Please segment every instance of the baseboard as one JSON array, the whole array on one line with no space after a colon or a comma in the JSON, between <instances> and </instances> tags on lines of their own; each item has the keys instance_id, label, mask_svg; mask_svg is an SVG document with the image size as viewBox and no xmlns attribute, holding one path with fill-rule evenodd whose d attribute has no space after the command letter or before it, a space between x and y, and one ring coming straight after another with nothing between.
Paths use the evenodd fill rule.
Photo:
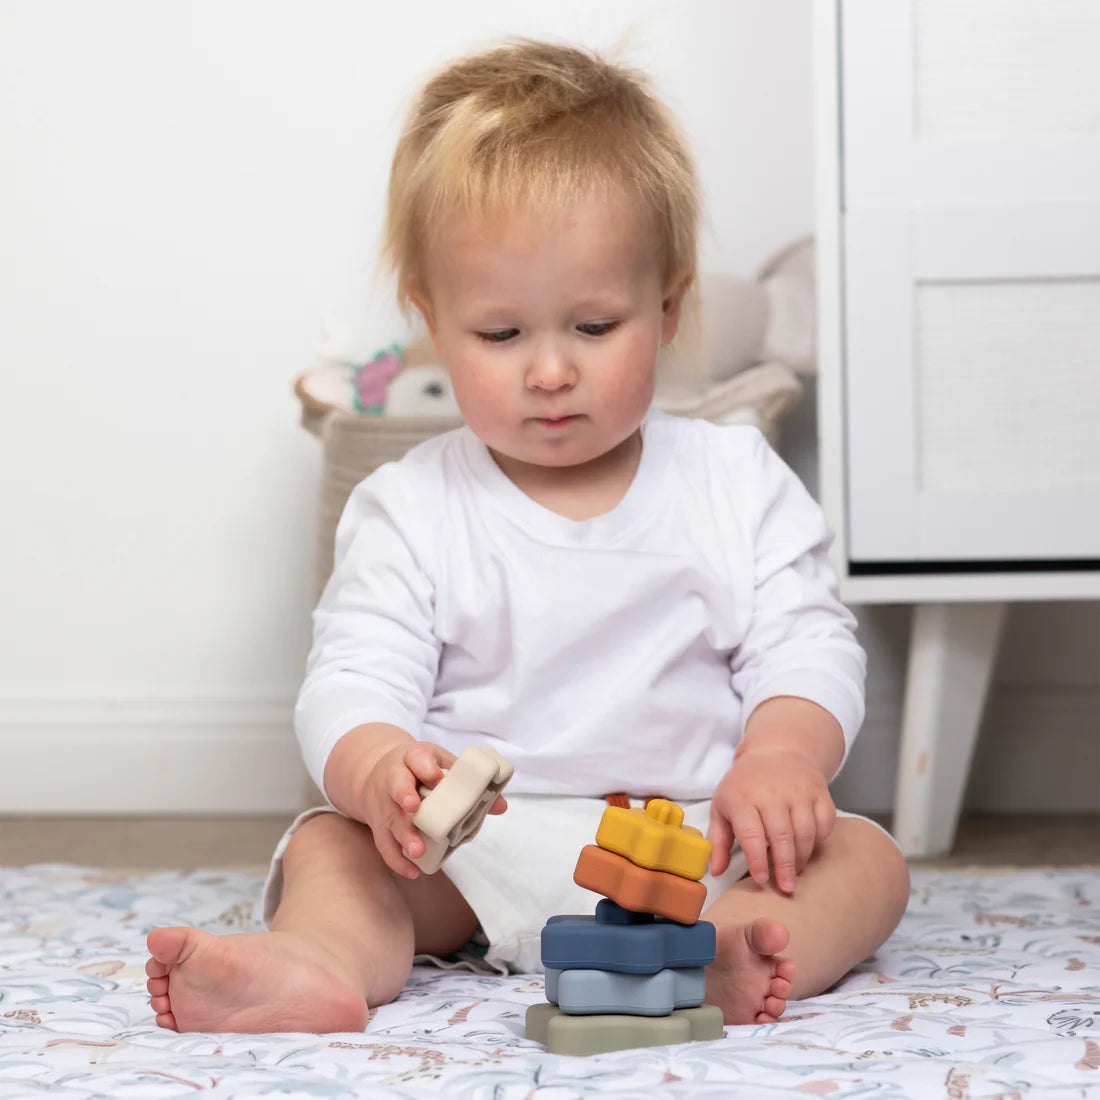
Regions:
<instances>
[{"instance_id":1,"label":"baseboard","mask_svg":"<svg viewBox=\"0 0 1100 1100\"><path fill-rule=\"evenodd\" d=\"M0 700L0 814L275 814L295 811L300 805L304 772L292 730L292 700L84 700Z\"/></svg>"},{"instance_id":2,"label":"baseboard","mask_svg":"<svg viewBox=\"0 0 1100 1100\"><path fill-rule=\"evenodd\" d=\"M96 700L0 700L0 814L277 814L297 812L304 800L304 771L291 727L292 701ZM1017 689L1004 685L993 694L976 755L967 808L991 813L1096 812L1097 718L1100 713L1100 692L1075 688ZM866 722L834 791L839 806L856 812L883 813L892 810L901 710L900 698L887 691L869 696Z\"/></svg>"}]
</instances>

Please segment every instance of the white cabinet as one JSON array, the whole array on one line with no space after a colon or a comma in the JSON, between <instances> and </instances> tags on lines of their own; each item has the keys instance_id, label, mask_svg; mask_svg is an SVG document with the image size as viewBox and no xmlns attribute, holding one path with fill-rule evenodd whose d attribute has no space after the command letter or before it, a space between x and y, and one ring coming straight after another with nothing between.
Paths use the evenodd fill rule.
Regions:
<instances>
[{"instance_id":1,"label":"white cabinet","mask_svg":"<svg viewBox=\"0 0 1100 1100\"><path fill-rule=\"evenodd\" d=\"M838 536L834 554L844 597L851 602L916 602L894 832L911 854L930 854L950 847L1007 600L1100 598L1100 67L1100 4L1089 0L825 0L816 5L817 193L820 313L819 435L823 501Z\"/></svg>"}]
</instances>

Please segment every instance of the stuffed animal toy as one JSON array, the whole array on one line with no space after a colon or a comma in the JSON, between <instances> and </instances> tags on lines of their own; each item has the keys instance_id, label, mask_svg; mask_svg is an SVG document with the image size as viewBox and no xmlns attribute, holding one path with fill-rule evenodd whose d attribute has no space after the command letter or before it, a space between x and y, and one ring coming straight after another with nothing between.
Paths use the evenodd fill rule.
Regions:
<instances>
[{"instance_id":1,"label":"stuffed animal toy","mask_svg":"<svg viewBox=\"0 0 1100 1100\"><path fill-rule=\"evenodd\" d=\"M774 440L779 419L802 396L800 377L816 373L816 331L814 249L812 237L794 242L767 262L753 280L717 272L701 272L697 288L702 346L688 338L668 355L658 380L656 404L668 412L711 419L722 423L745 422L754 423Z\"/></svg>"},{"instance_id":2,"label":"stuffed animal toy","mask_svg":"<svg viewBox=\"0 0 1100 1100\"><path fill-rule=\"evenodd\" d=\"M408 366L390 382L386 397L384 411L386 415L401 417L419 417L432 416L455 418L460 417L449 374L443 366L430 364Z\"/></svg>"},{"instance_id":3,"label":"stuffed animal toy","mask_svg":"<svg viewBox=\"0 0 1100 1100\"><path fill-rule=\"evenodd\" d=\"M713 273L703 273L700 280L701 311L711 379L720 380L757 363L776 362L804 377L816 374L816 326L815 262L813 238L803 238L779 252L763 266L754 280Z\"/></svg>"},{"instance_id":4,"label":"stuffed animal toy","mask_svg":"<svg viewBox=\"0 0 1100 1100\"><path fill-rule=\"evenodd\" d=\"M380 413L384 411L391 381L404 367L404 354L399 344L393 344L389 348L381 350L368 362L352 369L352 383L353 404L356 410L363 413Z\"/></svg>"},{"instance_id":5,"label":"stuffed animal toy","mask_svg":"<svg viewBox=\"0 0 1100 1100\"><path fill-rule=\"evenodd\" d=\"M460 415L448 372L438 364L431 341L424 337L404 347L394 344L377 352L370 360L359 364L328 360L322 361L298 376L294 389L302 404L304 424L313 431L325 415L334 411L366 414L365 419L381 415L398 418L437 418L442 422L458 422Z\"/></svg>"}]
</instances>

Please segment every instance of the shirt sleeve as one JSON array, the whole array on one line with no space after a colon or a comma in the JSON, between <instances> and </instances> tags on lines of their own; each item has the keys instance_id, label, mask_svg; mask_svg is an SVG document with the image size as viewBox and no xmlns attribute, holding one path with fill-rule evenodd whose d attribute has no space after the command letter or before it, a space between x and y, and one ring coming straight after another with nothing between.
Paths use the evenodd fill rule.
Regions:
<instances>
[{"instance_id":1,"label":"shirt sleeve","mask_svg":"<svg viewBox=\"0 0 1100 1100\"><path fill-rule=\"evenodd\" d=\"M394 483L397 476L391 468L384 468L361 483L351 495L335 534L334 570L313 616L313 643L295 711L295 729L309 775L323 792L324 767L338 739L356 726L371 722L388 722L416 736L430 702L441 649L433 631L434 587L423 560L425 540L399 514L401 496L409 497L409 488Z\"/></svg>"},{"instance_id":2,"label":"shirt sleeve","mask_svg":"<svg viewBox=\"0 0 1100 1100\"><path fill-rule=\"evenodd\" d=\"M742 701L745 721L762 701L779 696L805 697L830 712L842 727L845 744L845 759L864 718L865 653L855 637L856 619L837 597L835 574L826 556L832 537L821 509L794 474L760 435L755 456L754 603L750 622L742 641L731 657L732 686Z\"/></svg>"}]
</instances>

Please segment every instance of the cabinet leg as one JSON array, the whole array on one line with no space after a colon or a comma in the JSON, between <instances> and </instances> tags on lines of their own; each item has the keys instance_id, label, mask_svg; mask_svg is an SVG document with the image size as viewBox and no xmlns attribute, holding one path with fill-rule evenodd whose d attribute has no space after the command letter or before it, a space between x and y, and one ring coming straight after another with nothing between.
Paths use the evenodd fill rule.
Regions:
<instances>
[{"instance_id":1,"label":"cabinet leg","mask_svg":"<svg viewBox=\"0 0 1100 1100\"><path fill-rule=\"evenodd\" d=\"M903 714L893 833L907 856L920 858L947 854L953 845L959 814L1006 611L1005 603L919 604L914 610Z\"/></svg>"}]
</instances>

